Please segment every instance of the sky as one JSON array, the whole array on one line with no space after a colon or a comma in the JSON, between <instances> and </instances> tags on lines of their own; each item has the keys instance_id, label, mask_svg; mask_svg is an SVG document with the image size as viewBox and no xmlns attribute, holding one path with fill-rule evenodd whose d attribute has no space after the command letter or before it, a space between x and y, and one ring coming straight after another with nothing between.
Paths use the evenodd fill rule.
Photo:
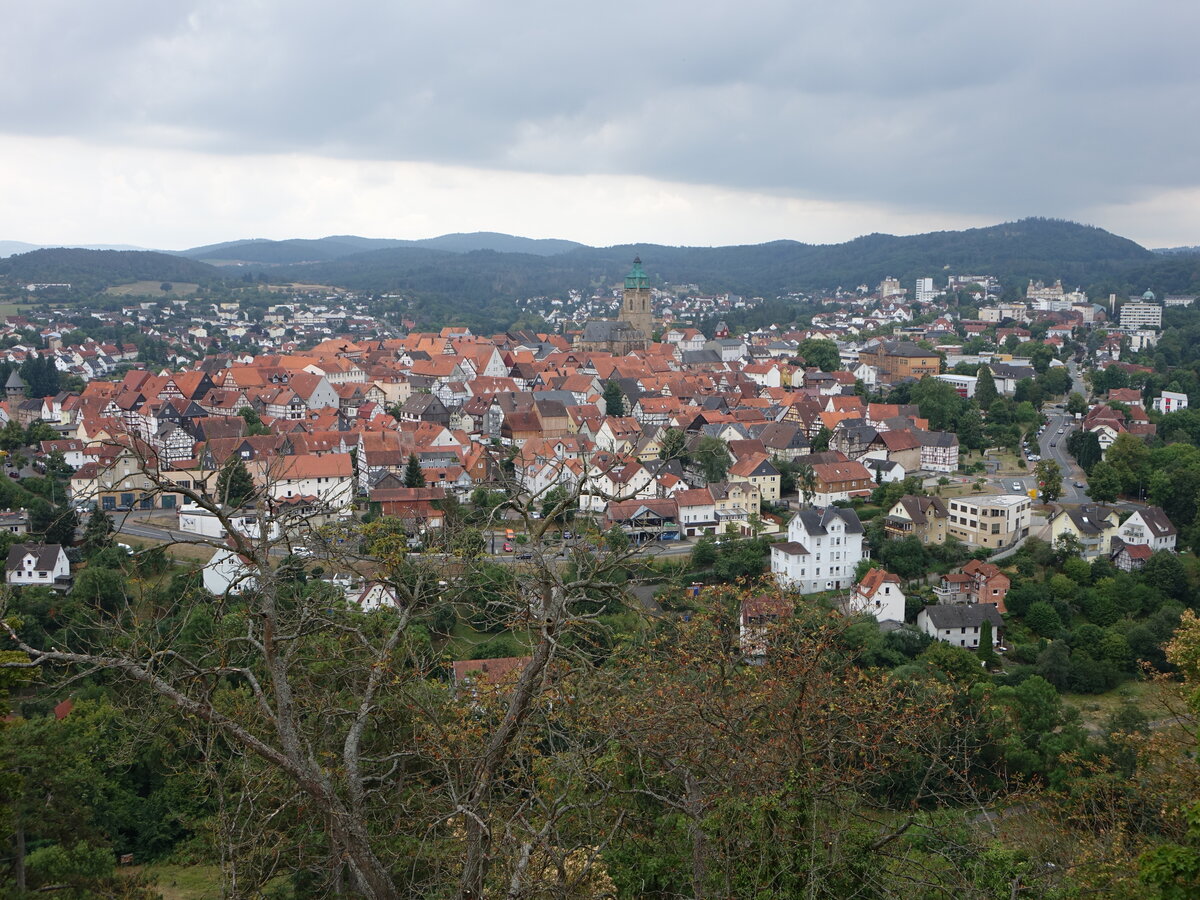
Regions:
<instances>
[{"instance_id":1,"label":"sky","mask_svg":"<svg viewBox=\"0 0 1200 900\"><path fill-rule=\"evenodd\" d=\"M989 225L1028 216L1051 216L1097 225L1151 247L1200 244L1200 68L1195 62L1200 6L1195 0L983 0L662 2L326 0L9 0L0 50L0 239L44 243L102 243L173 249L244 238L314 238L332 234L414 239L452 232L492 231L589 243L739 244L782 239L828 244L875 231L901 234Z\"/></svg>"}]
</instances>

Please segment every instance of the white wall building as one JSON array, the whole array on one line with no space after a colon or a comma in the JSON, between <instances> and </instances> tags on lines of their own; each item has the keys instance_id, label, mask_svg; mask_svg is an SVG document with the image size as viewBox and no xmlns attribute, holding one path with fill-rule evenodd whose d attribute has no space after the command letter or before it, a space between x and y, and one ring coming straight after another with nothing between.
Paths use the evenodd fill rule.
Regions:
<instances>
[{"instance_id":1,"label":"white wall building","mask_svg":"<svg viewBox=\"0 0 1200 900\"><path fill-rule=\"evenodd\" d=\"M219 548L205 565L202 571L203 585L206 591L216 596L221 596L226 594L235 595L255 588L257 583L253 573L253 569L246 559L230 548Z\"/></svg>"},{"instance_id":2,"label":"white wall building","mask_svg":"<svg viewBox=\"0 0 1200 900\"><path fill-rule=\"evenodd\" d=\"M900 577L881 568L876 567L869 570L862 580L855 585L846 606L849 612L871 615L879 622L887 621L904 622L905 616L906 597L901 587Z\"/></svg>"},{"instance_id":3,"label":"white wall building","mask_svg":"<svg viewBox=\"0 0 1200 900\"><path fill-rule=\"evenodd\" d=\"M1117 536L1127 544L1140 545L1148 545L1153 553L1163 550L1175 551L1177 531L1160 507L1148 507L1134 512L1118 529Z\"/></svg>"},{"instance_id":4,"label":"white wall building","mask_svg":"<svg viewBox=\"0 0 1200 900\"><path fill-rule=\"evenodd\" d=\"M850 588L857 564L869 554L864 547L863 527L854 509L832 507L801 509L788 525L788 542L773 545L771 549L771 570L780 586L806 593Z\"/></svg>"},{"instance_id":5,"label":"white wall building","mask_svg":"<svg viewBox=\"0 0 1200 900\"><path fill-rule=\"evenodd\" d=\"M1163 413L1167 413L1176 412L1188 408L1188 396L1184 393L1163 390L1161 394L1152 401L1152 406L1154 410Z\"/></svg>"},{"instance_id":6,"label":"white wall building","mask_svg":"<svg viewBox=\"0 0 1200 900\"><path fill-rule=\"evenodd\" d=\"M220 540L227 538L229 533L216 514L208 509L193 505L185 505L178 510L178 530ZM244 536L255 540L262 539L262 516L254 511L233 510L225 512L234 530ZM278 524L272 521L268 528L268 537L273 540L279 538L280 532Z\"/></svg>"},{"instance_id":7,"label":"white wall building","mask_svg":"<svg viewBox=\"0 0 1200 900\"><path fill-rule=\"evenodd\" d=\"M1124 328L1142 328L1147 327L1160 328L1162 321L1162 306L1156 303L1140 300L1124 304L1120 309L1120 325Z\"/></svg>"},{"instance_id":8,"label":"white wall building","mask_svg":"<svg viewBox=\"0 0 1200 900\"><path fill-rule=\"evenodd\" d=\"M37 585L49 587L54 587L56 583L63 584L70 578L70 564L62 547L57 544L42 544L31 543L11 545L6 565L6 580L8 584L19 586Z\"/></svg>"}]
</instances>

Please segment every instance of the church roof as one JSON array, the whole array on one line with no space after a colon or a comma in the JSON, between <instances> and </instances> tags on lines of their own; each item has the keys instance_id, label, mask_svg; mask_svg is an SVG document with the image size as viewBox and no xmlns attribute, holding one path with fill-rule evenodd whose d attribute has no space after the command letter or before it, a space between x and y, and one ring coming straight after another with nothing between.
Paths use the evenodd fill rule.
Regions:
<instances>
[{"instance_id":1,"label":"church roof","mask_svg":"<svg viewBox=\"0 0 1200 900\"><path fill-rule=\"evenodd\" d=\"M648 288L648 278L642 266L641 257L635 257L632 268L625 279L625 288L629 290Z\"/></svg>"}]
</instances>

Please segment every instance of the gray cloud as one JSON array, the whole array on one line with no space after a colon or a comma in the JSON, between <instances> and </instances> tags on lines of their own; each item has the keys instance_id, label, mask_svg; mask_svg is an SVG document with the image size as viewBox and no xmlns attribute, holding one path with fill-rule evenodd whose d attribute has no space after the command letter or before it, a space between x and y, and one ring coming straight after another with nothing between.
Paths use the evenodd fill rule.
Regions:
<instances>
[{"instance_id":1,"label":"gray cloud","mask_svg":"<svg viewBox=\"0 0 1200 900\"><path fill-rule=\"evenodd\" d=\"M430 161L531 172L627 174L817 198L1010 216L1032 213L1070 215L1080 209L1129 201L1150 190L1195 186L1200 178L1192 160L1200 129L1200 81L1193 64L1200 5L1180 2L1009 2L1005 4L919 0L905 4L848 0L834 4L754 2L736 4L530 3L248 0L113 0L99 5L40 0L9 11L0 46L0 129L11 134L76 137L224 153L299 152L348 158Z\"/></svg>"}]
</instances>

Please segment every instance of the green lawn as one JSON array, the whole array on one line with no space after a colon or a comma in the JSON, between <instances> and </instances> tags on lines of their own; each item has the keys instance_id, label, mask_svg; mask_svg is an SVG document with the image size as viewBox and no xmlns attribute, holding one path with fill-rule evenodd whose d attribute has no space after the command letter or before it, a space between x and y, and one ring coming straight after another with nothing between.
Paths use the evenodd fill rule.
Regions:
<instances>
[{"instance_id":1,"label":"green lawn","mask_svg":"<svg viewBox=\"0 0 1200 900\"><path fill-rule=\"evenodd\" d=\"M152 864L144 867L142 871L156 880L156 888L161 894L164 900L219 900L222 896L221 889L221 876L219 867L198 865L186 866L163 864Z\"/></svg>"},{"instance_id":2,"label":"green lawn","mask_svg":"<svg viewBox=\"0 0 1200 900\"><path fill-rule=\"evenodd\" d=\"M1080 694L1066 693L1062 694L1063 703L1079 709L1084 725L1091 727L1103 727L1109 718L1126 700L1130 700L1152 721L1163 719L1171 715L1161 704L1163 687L1155 682L1129 681L1104 694Z\"/></svg>"},{"instance_id":3,"label":"green lawn","mask_svg":"<svg viewBox=\"0 0 1200 900\"><path fill-rule=\"evenodd\" d=\"M132 283L108 287L104 293L119 296L154 297L184 297L196 293L199 287L197 283L171 282L172 289L164 292L161 288L163 281L138 281Z\"/></svg>"}]
</instances>

